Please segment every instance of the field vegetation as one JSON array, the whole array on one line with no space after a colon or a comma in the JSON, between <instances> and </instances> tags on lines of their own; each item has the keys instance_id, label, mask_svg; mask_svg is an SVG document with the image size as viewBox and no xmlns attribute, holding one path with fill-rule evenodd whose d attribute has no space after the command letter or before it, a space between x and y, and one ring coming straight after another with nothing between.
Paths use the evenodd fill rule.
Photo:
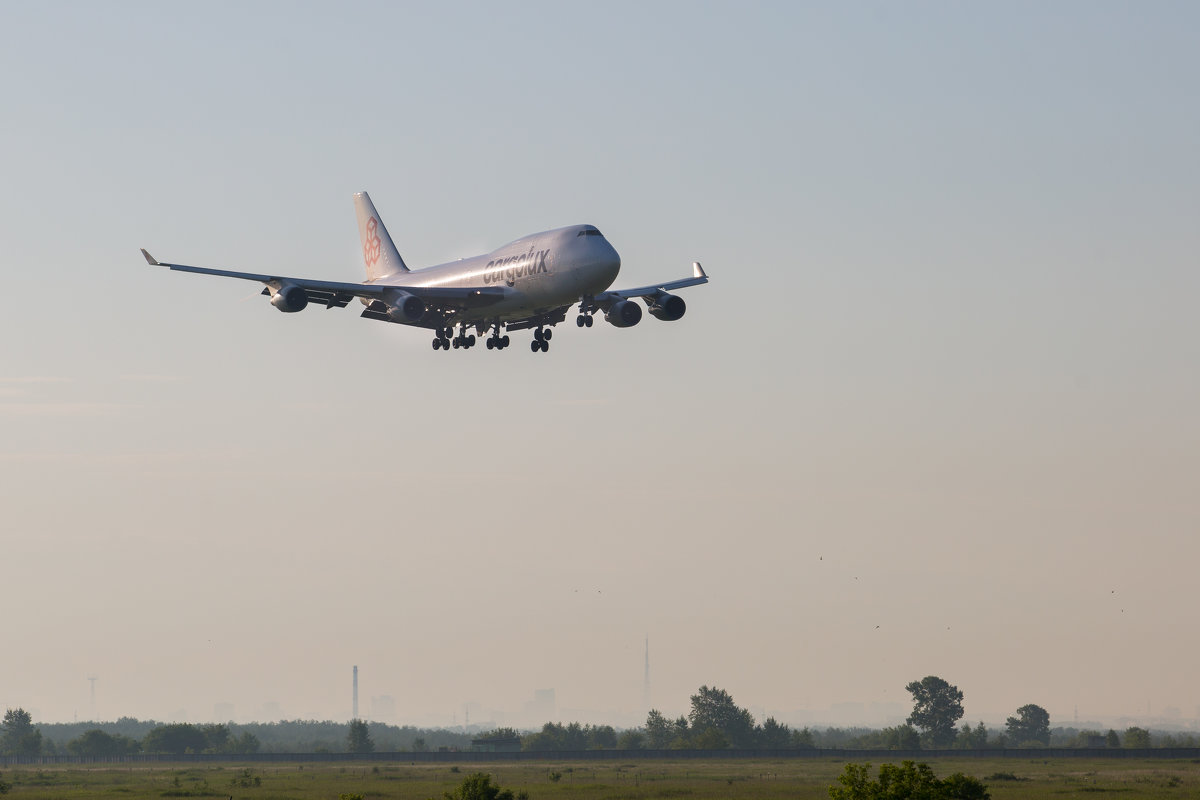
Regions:
<instances>
[{"instance_id":1,"label":"field vegetation","mask_svg":"<svg viewBox=\"0 0 1200 800\"><path fill-rule=\"evenodd\" d=\"M321 763L299 764L111 765L7 768L0 778L9 788L4 800L70 800L88 798L234 798L238 800L371 800L387 798L420 800L464 797L463 787L477 772L490 776L490 782L519 800L634 800L732 798L760 800L820 798L826 800L849 762L841 759L800 758L772 760L689 759L616 763L554 761L495 764ZM928 761L938 777L960 772L980 780L994 799L1017 798L1060 800L1064 798L1184 798L1200 796L1200 760L954 758ZM881 763L869 767L874 774Z\"/></svg>"}]
</instances>

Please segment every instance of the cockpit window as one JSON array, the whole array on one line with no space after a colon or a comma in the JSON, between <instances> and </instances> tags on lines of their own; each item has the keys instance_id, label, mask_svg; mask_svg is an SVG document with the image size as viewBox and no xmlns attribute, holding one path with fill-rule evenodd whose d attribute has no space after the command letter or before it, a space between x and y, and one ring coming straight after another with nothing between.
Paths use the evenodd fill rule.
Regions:
<instances>
[{"instance_id":1,"label":"cockpit window","mask_svg":"<svg viewBox=\"0 0 1200 800\"><path fill-rule=\"evenodd\" d=\"M590 228L579 231L577 234L577 237L582 236L602 236L601 232L597 229L593 228Z\"/></svg>"}]
</instances>

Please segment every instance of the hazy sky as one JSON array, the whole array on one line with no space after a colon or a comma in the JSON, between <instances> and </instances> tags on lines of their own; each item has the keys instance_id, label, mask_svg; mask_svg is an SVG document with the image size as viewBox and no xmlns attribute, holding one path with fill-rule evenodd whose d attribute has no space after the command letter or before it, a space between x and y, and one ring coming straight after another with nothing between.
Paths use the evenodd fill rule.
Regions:
<instances>
[{"instance_id":1,"label":"hazy sky","mask_svg":"<svg viewBox=\"0 0 1200 800\"><path fill-rule=\"evenodd\" d=\"M1087 2L750 4L0 3L0 258L8 294L0 325L0 488L5 656L0 662L0 706L25 706L42 722L91 717L88 676L96 676L96 716L209 720L220 703L248 721L272 701L282 717L349 718L351 665L358 664L363 715L372 696L394 696L398 722L445 725L519 709L539 689L555 688L561 718L595 722L642 716L643 638L650 636L653 706L678 715L701 683L726 688L741 705L788 720L844 702L911 705L904 684L936 673L964 690L967 719L999 722L1025 702L1046 706L1054 724L1122 715L1200 714L1196 597L1200 520L1200 223L1200 6ZM416 267L485 251L533 230L595 223L621 253L623 287L683 276L700 259L713 282L684 292L689 312L679 323L561 330L546 356L526 349L433 353L427 333L360 319L355 308L281 315L250 284L147 267L139 246L166 260L348 281L363 279L351 193L368 189L407 262Z\"/></svg>"}]
</instances>

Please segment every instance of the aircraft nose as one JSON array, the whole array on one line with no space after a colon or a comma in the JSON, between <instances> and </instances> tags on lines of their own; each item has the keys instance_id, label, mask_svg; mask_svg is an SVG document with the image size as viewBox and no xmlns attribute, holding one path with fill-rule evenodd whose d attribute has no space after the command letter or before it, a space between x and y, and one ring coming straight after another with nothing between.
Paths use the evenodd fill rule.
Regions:
<instances>
[{"instance_id":1,"label":"aircraft nose","mask_svg":"<svg viewBox=\"0 0 1200 800\"><path fill-rule=\"evenodd\" d=\"M621 260L619 255L613 246L605 239L605 252L602 258L603 263L607 271L611 273L612 279L615 279L619 272L621 264Z\"/></svg>"}]
</instances>

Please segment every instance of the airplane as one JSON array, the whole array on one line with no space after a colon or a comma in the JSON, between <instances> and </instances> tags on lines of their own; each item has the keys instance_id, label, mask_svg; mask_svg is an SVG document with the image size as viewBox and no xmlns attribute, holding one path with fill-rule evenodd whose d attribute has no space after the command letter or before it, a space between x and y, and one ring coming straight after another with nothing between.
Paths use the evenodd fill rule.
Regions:
<instances>
[{"instance_id":1,"label":"airplane","mask_svg":"<svg viewBox=\"0 0 1200 800\"><path fill-rule=\"evenodd\" d=\"M403 261L366 191L353 194L367 279L363 284L316 280L160 262L143 248L141 252L149 264L182 271L263 282L272 306L285 313L299 312L311 304L342 308L357 297L364 307L363 318L434 330L433 350L468 349L488 330L487 349L503 350L511 344L507 331L534 329L530 351L547 353L554 326L565 321L568 310L578 302L577 326L591 328L597 311L617 329L637 325L642 317L639 298L658 320L675 321L683 317L687 305L671 291L709 281L699 262L693 262L693 277L624 290L609 290L621 267L618 253L594 225L575 225L537 233L517 239L486 254L421 269L410 269Z\"/></svg>"}]
</instances>

